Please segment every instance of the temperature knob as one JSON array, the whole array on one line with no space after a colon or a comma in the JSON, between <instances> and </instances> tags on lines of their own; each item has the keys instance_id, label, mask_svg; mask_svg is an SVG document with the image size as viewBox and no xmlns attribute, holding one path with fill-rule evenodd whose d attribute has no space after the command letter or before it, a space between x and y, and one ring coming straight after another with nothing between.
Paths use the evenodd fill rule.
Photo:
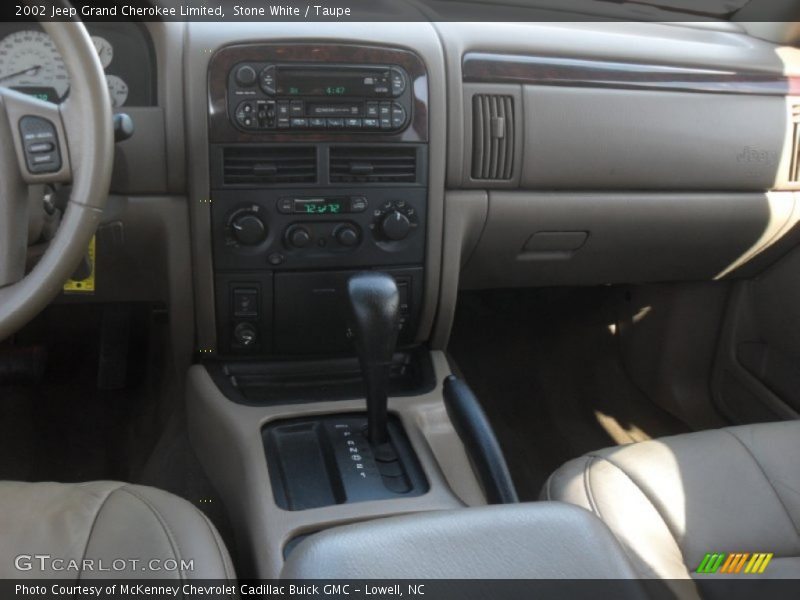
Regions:
<instances>
[{"instance_id":1,"label":"temperature knob","mask_svg":"<svg viewBox=\"0 0 800 600\"><path fill-rule=\"evenodd\" d=\"M232 220L230 225L233 236L239 244L249 246L256 245L262 242L266 238L267 232L267 228L264 222L256 215L250 212L247 212L236 215Z\"/></svg>"},{"instance_id":2,"label":"temperature knob","mask_svg":"<svg viewBox=\"0 0 800 600\"><path fill-rule=\"evenodd\" d=\"M411 224L409 218L404 214L397 210L393 210L384 216L380 225L383 235L388 239L394 241L399 241L405 239L408 235L411 228Z\"/></svg>"}]
</instances>

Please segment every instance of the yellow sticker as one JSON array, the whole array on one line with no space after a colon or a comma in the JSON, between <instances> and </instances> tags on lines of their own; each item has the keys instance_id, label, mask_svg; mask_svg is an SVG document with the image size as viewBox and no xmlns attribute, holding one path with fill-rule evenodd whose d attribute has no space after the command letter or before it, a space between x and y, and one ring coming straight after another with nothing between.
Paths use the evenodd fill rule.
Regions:
<instances>
[{"instance_id":1,"label":"yellow sticker","mask_svg":"<svg viewBox=\"0 0 800 600\"><path fill-rule=\"evenodd\" d=\"M95 241L95 236L93 236L89 244L87 256L90 272L86 279L76 280L70 279L64 284L63 289L65 293L93 293L95 290L95 274L96 264Z\"/></svg>"}]
</instances>

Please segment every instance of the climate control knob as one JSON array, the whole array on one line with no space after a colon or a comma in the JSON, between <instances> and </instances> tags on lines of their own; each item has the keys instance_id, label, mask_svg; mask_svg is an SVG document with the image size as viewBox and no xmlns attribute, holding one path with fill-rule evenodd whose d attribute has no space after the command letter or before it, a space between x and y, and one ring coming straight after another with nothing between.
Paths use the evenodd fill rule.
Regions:
<instances>
[{"instance_id":1,"label":"climate control knob","mask_svg":"<svg viewBox=\"0 0 800 600\"><path fill-rule=\"evenodd\" d=\"M304 248L310 244L313 238L307 228L296 225L289 228L286 233L286 240L289 245L296 248Z\"/></svg>"},{"instance_id":2,"label":"climate control knob","mask_svg":"<svg viewBox=\"0 0 800 600\"><path fill-rule=\"evenodd\" d=\"M409 234L411 227L411 223L408 217L399 211L393 210L384 216L380 225L383 235L388 239L394 241L399 241L405 239Z\"/></svg>"},{"instance_id":3,"label":"climate control knob","mask_svg":"<svg viewBox=\"0 0 800 600\"><path fill-rule=\"evenodd\" d=\"M341 245L347 247L353 247L359 244L360 238L359 232L354 226L345 224L339 227L335 232L335 240Z\"/></svg>"},{"instance_id":4,"label":"climate control knob","mask_svg":"<svg viewBox=\"0 0 800 600\"><path fill-rule=\"evenodd\" d=\"M259 244L266 238L267 232L267 228L264 222L256 215L250 212L237 214L231 221L230 226L233 236L238 243L242 245L250 246Z\"/></svg>"}]
</instances>

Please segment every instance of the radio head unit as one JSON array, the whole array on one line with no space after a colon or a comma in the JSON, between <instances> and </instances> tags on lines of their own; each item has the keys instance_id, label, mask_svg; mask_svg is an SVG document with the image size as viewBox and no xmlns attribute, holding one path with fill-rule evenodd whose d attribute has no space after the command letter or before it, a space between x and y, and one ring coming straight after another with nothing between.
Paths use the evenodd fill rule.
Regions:
<instances>
[{"instance_id":1,"label":"radio head unit","mask_svg":"<svg viewBox=\"0 0 800 600\"><path fill-rule=\"evenodd\" d=\"M239 129L252 132L276 130L324 130L331 133L338 131L381 132L397 132L406 128L411 120L412 105L408 74L401 67L394 65L317 65L290 63L286 64L243 62L233 66L228 75L228 108L230 121Z\"/></svg>"}]
</instances>

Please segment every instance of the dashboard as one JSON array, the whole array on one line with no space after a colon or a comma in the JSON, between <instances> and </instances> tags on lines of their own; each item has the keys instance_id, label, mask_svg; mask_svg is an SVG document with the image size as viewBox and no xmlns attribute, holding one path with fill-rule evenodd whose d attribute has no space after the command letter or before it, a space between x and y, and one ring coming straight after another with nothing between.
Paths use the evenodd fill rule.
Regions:
<instances>
[{"instance_id":1,"label":"dashboard","mask_svg":"<svg viewBox=\"0 0 800 600\"><path fill-rule=\"evenodd\" d=\"M346 345L345 332L331 325L341 322L341 284L349 273L366 267L392 271L408 292L403 344L445 339L458 289L712 279L750 252L763 254L793 223L800 180L800 152L793 141L800 113L800 53L735 31L663 24L421 22L411 29L384 20L364 25L336 23L197 22L181 23L88 23L116 105L135 120L136 135L117 146L112 192L123 197L118 213L140 211L126 223L126 241L145 217L163 221L141 232L143 254L153 230L174 232L183 218L190 254L170 261L175 273L191 269L197 349L240 358L332 354ZM0 84L59 101L69 94L69 81L54 46L35 24L0 23ZM153 285L143 273L135 287L120 271L104 289L141 297Z\"/></svg>"},{"instance_id":2,"label":"dashboard","mask_svg":"<svg viewBox=\"0 0 800 600\"><path fill-rule=\"evenodd\" d=\"M156 92L154 60L152 44L145 29L137 24L128 22L109 24L87 24L88 29L105 72L112 105L115 109L130 106L155 106ZM69 95L69 79L62 59L49 36L34 24L0 23L0 85L53 102L59 103Z\"/></svg>"}]
</instances>

